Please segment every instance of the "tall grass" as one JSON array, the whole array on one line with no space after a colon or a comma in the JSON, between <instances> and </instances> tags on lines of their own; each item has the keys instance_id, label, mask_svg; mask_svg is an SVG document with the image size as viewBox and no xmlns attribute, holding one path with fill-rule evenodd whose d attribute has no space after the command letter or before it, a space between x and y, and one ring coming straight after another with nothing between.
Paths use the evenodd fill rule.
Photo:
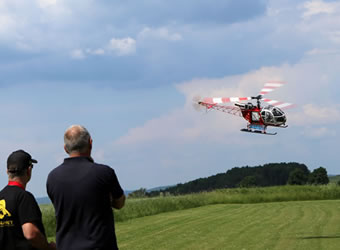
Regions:
<instances>
[{"instance_id":1,"label":"tall grass","mask_svg":"<svg viewBox=\"0 0 340 250\"><path fill-rule=\"evenodd\" d=\"M123 209L114 211L115 221L120 222L140 217L148 216L166 212L192 208L208 205L219 204L238 204L271 202L294 201L319 200L329 200L340 199L340 186L332 184L321 186L288 186L264 187L246 188L222 189L209 192L204 192L193 194L177 196L168 196L152 198L143 198L139 199L133 198L126 199L126 204ZM54 214L54 210L52 205L42 205L41 208L47 237L54 237L56 225Z\"/></svg>"},{"instance_id":2,"label":"tall grass","mask_svg":"<svg viewBox=\"0 0 340 250\"><path fill-rule=\"evenodd\" d=\"M43 204L45 205L40 205L40 210L41 208L43 222L45 230L46 236L50 238L51 237L55 237L56 231L56 226L55 211L52 205L47 205Z\"/></svg>"}]
</instances>

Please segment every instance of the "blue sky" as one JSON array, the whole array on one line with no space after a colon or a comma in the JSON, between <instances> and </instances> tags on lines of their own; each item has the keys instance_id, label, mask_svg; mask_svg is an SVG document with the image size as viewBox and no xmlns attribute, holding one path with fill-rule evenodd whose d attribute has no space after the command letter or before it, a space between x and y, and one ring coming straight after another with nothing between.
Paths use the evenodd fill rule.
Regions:
<instances>
[{"instance_id":1,"label":"blue sky","mask_svg":"<svg viewBox=\"0 0 340 250\"><path fill-rule=\"evenodd\" d=\"M340 111L339 65L340 61L340 1L314 0L305 1L283 0L208 0L169 1L151 0L140 1L46 0L0 0L0 110L1 122L0 159L3 171L0 177L0 186L7 185L6 160L11 152L20 148L26 150L39 160L28 188L37 197L46 195L45 184L48 173L67 157L63 149L63 132L72 124L81 124L88 128L94 140L93 156L96 161L112 166L116 171L123 188L129 190L181 183L194 179L226 171L235 166L251 166L273 162L303 162L312 170L320 166L325 167L330 174L339 174L338 151ZM285 81L285 86L270 94L269 98L295 103L297 108L287 110L288 129L270 129L278 132L278 136L263 136L242 133L238 130L247 125L244 119L217 112L196 112L191 105L194 96L248 96L257 94L265 82L270 80Z\"/></svg>"}]
</instances>

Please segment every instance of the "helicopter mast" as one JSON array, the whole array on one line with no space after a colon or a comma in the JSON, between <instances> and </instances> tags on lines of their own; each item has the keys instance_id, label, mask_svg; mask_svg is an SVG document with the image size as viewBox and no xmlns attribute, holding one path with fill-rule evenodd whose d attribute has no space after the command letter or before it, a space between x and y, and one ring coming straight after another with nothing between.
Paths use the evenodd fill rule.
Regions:
<instances>
[{"instance_id":1,"label":"helicopter mast","mask_svg":"<svg viewBox=\"0 0 340 250\"><path fill-rule=\"evenodd\" d=\"M262 99L262 95L261 94L255 97L251 97L251 99L256 99L257 101L257 106L260 110L261 106L260 100Z\"/></svg>"}]
</instances>

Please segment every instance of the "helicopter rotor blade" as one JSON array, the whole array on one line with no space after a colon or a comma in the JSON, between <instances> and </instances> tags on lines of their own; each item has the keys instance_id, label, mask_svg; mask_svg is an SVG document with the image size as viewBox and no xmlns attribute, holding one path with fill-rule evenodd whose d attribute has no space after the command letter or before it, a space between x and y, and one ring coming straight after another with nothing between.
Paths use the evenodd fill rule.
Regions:
<instances>
[{"instance_id":1,"label":"helicopter rotor blade","mask_svg":"<svg viewBox=\"0 0 340 250\"><path fill-rule=\"evenodd\" d=\"M262 99L262 101L266 102L271 105L277 107L281 109L287 109L291 108L295 106L293 103L288 103L282 102L275 100L273 100L265 98L266 99Z\"/></svg>"},{"instance_id":2,"label":"helicopter rotor blade","mask_svg":"<svg viewBox=\"0 0 340 250\"><path fill-rule=\"evenodd\" d=\"M267 94L284 85L285 83L286 82L274 81L269 81L271 82L266 82L264 86L261 90L259 94L259 96L262 96Z\"/></svg>"},{"instance_id":3,"label":"helicopter rotor blade","mask_svg":"<svg viewBox=\"0 0 340 250\"><path fill-rule=\"evenodd\" d=\"M237 102L250 100L253 98L249 97L208 97L203 99L203 102L213 104L220 104L233 102Z\"/></svg>"}]
</instances>

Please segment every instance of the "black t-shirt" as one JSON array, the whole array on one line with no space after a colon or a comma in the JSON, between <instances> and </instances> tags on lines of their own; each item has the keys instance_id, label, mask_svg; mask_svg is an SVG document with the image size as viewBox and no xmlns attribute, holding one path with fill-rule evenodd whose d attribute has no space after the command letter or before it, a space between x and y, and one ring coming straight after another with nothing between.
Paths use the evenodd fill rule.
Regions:
<instances>
[{"instance_id":1,"label":"black t-shirt","mask_svg":"<svg viewBox=\"0 0 340 250\"><path fill-rule=\"evenodd\" d=\"M34 249L26 238L24 237L22 229L22 225L26 223L32 223L37 226L40 231L45 235L44 227L42 221L42 215L39 207L35 199L31 193L24 190L19 187L15 186L6 186L0 193L0 250L32 250Z\"/></svg>"},{"instance_id":2,"label":"black t-shirt","mask_svg":"<svg viewBox=\"0 0 340 250\"><path fill-rule=\"evenodd\" d=\"M47 181L47 192L55 208L57 223L56 243L59 250L83 250L88 249L105 250L118 249L116 240L113 213L110 201L110 194L115 199L119 198L123 195L123 191L120 185L113 169L105 165L94 163L91 158L85 157L74 157L65 159L63 164L53 170L49 175Z\"/></svg>"}]
</instances>

